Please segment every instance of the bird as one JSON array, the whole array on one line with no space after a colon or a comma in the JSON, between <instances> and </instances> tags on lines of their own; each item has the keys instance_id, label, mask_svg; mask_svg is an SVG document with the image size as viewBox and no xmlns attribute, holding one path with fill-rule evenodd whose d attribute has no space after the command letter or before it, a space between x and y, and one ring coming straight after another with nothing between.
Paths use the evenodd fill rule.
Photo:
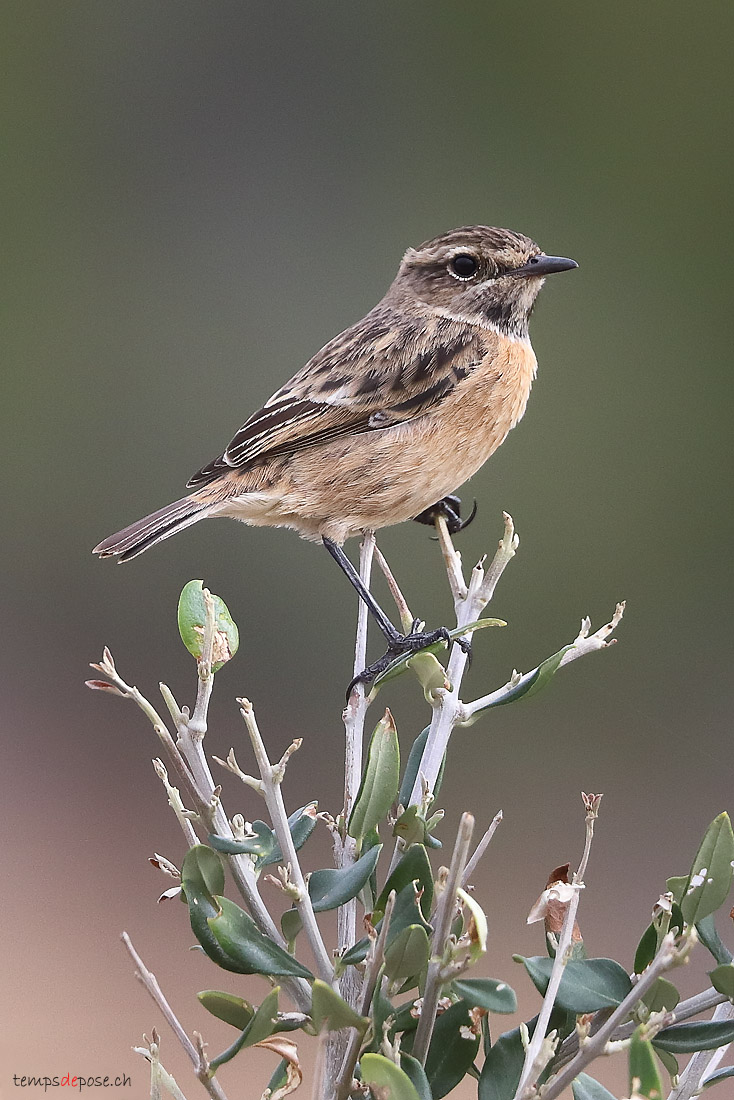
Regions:
<instances>
[{"instance_id":1,"label":"bird","mask_svg":"<svg viewBox=\"0 0 734 1100\"><path fill-rule=\"evenodd\" d=\"M457 228L406 250L395 278L382 299L362 319L333 338L244 422L223 451L189 478L187 495L102 540L92 553L127 561L205 517L231 517L250 525L292 528L308 540L321 541L365 601L389 644L380 670L400 653L415 651L448 635L445 629L399 633L366 588L342 547L347 538L412 519L431 523L438 511L449 517L455 531L462 525L455 491L480 469L524 414L537 366L527 330L533 305L547 275L579 267L571 258L548 255L526 235L501 228L478 225ZM361 678L367 683L374 679L376 662Z\"/></svg>"}]
</instances>

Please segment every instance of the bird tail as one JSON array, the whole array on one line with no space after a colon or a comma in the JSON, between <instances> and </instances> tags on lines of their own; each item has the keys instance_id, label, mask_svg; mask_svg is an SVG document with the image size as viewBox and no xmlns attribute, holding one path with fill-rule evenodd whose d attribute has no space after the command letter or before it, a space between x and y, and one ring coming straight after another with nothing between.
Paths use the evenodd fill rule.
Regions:
<instances>
[{"instance_id":1,"label":"bird tail","mask_svg":"<svg viewBox=\"0 0 734 1100\"><path fill-rule=\"evenodd\" d=\"M198 501L193 495L174 502L132 524L102 541L92 551L102 557L118 556L120 562L130 560L156 544L205 517L211 511L212 503Z\"/></svg>"}]
</instances>

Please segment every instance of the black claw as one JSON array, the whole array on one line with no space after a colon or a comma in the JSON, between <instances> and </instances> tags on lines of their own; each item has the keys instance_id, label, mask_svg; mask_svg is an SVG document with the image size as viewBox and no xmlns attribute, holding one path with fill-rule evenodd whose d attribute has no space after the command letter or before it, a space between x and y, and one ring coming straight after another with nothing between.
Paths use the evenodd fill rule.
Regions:
<instances>
[{"instance_id":1,"label":"black claw","mask_svg":"<svg viewBox=\"0 0 734 1100\"><path fill-rule=\"evenodd\" d=\"M348 702L352 691L357 684L362 683L367 687L399 657L407 653L416 653L438 641L450 642L450 632L445 626L432 631L419 631L415 629L421 620L414 620L411 633L404 635L398 635L389 642L387 652L375 662L353 678L348 687L346 697ZM463 647L471 644L460 638L459 642Z\"/></svg>"},{"instance_id":2,"label":"black claw","mask_svg":"<svg viewBox=\"0 0 734 1100\"><path fill-rule=\"evenodd\" d=\"M441 515L446 519L449 533L453 535L464 529L472 522L476 515L478 506L475 499L470 515L464 520L461 519L461 499L452 493L438 501L415 517L415 521L431 526L435 525L436 518Z\"/></svg>"},{"instance_id":3,"label":"black claw","mask_svg":"<svg viewBox=\"0 0 734 1100\"><path fill-rule=\"evenodd\" d=\"M458 638L454 640L466 655L468 659L468 666L471 667L473 656L472 640L468 638Z\"/></svg>"}]
</instances>

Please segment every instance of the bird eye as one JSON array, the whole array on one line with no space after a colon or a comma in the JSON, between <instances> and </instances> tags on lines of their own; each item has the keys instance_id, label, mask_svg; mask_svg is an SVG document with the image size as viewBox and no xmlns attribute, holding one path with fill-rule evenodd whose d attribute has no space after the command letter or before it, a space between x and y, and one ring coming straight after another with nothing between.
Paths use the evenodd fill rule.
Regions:
<instances>
[{"instance_id":1,"label":"bird eye","mask_svg":"<svg viewBox=\"0 0 734 1100\"><path fill-rule=\"evenodd\" d=\"M478 272L478 261L473 255L467 254L458 254L451 259L449 266L450 273L459 279L466 280L471 278Z\"/></svg>"}]
</instances>

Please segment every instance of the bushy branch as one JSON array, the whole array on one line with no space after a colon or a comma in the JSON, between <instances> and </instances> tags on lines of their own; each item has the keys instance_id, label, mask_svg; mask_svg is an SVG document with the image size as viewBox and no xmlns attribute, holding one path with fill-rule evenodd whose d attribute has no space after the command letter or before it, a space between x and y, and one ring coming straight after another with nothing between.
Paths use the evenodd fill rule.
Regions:
<instances>
[{"instance_id":1,"label":"bushy branch","mask_svg":"<svg viewBox=\"0 0 734 1100\"><path fill-rule=\"evenodd\" d=\"M484 615L504 572L520 546L512 519L505 513L503 535L488 567L480 560L467 579L444 518L435 523L455 612L450 641L393 661L367 692L357 683L343 713L346 740L344 802L335 813L317 812L316 800L287 812L287 761L302 743L295 738L274 764L248 698L238 700L257 774L243 772L233 748L220 764L264 803L268 822L226 812L204 748L216 670L237 653L238 633L224 602L194 580L183 589L178 614L181 637L196 661L197 685L193 710L180 706L166 685L159 685L174 731L142 693L122 679L108 650L94 668L105 678L88 684L133 701L151 723L166 761L153 761L186 842L181 872L163 855L151 861L177 882L163 896L183 892L192 930L204 952L220 969L266 978L268 991L258 1007L235 995L212 990L198 994L203 1008L236 1029L236 1038L220 1055L210 1057L199 1034L189 1039L161 990L125 935L138 975L192 1061L196 1077L214 1100L225 1100L218 1073L231 1060L241 1064L250 1045L269 1050L279 1060L262 1100L281 1100L297 1090L303 1077L294 1030L314 1038L317 1055L311 1095L318 1100L425 1100L449 1095L467 1074L477 1079L479 1100L554 1100L572 1083L576 1100L602 1097L605 1091L584 1074L598 1056L629 1049L631 1096L661 1100L658 1056L672 1075L670 1100L690 1100L711 1077L733 1035L734 964L711 922L731 884L734 837L726 814L712 822L688 875L670 881L636 950L632 967L586 956L577 916L601 796L584 795L585 845L575 876L556 867L530 917L544 920L550 956L521 960L542 998L537 1018L491 1041L488 1016L516 1011L516 996L505 982L471 974L488 949L488 922L470 883L503 814L498 811L470 856L474 817L464 812L448 866L434 870L431 863L443 814L434 808L452 737L498 706L512 704L538 692L568 663L612 644L625 607L620 602L609 622L594 632L586 617L576 638L529 671L467 703L460 698L469 642L485 627L505 625ZM402 674L415 676L431 716L401 765L397 730L389 709L377 723L362 758L367 709ZM715 986L677 1005L677 992L660 976L686 961L699 936L719 964L711 976ZM360 575L368 587L374 560L387 580L403 629L409 630L414 617L390 567L367 532L360 549ZM319 820L333 833L334 867L312 868L303 848ZM181 1090L160 1064L158 1036L138 1050L151 1066L151 1097L165 1091L181 1100ZM292 903L278 925L260 892L262 881L274 883ZM355 675L366 665L367 610L360 604L354 658ZM319 915L337 910L337 941L330 946ZM674 1057L681 1051L695 1054L680 1077ZM714 1020L693 1025L680 1023L715 1008ZM244 909L226 896L225 867ZM294 1008L279 1005L282 992Z\"/></svg>"}]
</instances>

